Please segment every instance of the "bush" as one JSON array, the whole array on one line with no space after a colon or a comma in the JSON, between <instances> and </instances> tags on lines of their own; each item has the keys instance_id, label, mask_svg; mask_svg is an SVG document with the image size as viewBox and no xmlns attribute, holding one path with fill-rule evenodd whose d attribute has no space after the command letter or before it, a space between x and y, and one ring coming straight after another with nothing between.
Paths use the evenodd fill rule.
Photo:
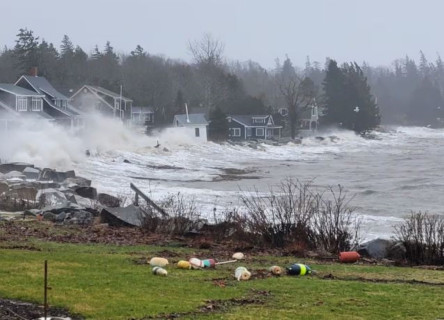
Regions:
<instances>
[{"instance_id":1,"label":"bush","mask_svg":"<svg viewBox=\"0 0 444 320\"><path fill-rule=\"evenodd\" d=\"M246 208L245 217L247 230L256 235L260 235L259 239L255 237L262 245L267 244L273 247L283 247L289 244L296 245L302 249L314 249L336 253L343 250L349 250L357 240L360 222L356 218L350 206L342 187L338 185L338 192L332 187L327 188L328 193L324 191L318 192L313 186L311 182L303 183L289 178L283 181L276 189L271 188L269 195L262 195L256 190L252 193L242 193L241 199Z\"/></svg>"},{"instance_id":2,"label":"bush","mask_svg":"<svg viewBox=\"0 0 444 320\"><path fill-rule=\"evenodd\" d=\"M444 265L444 216L420 212L412 212L401 225L395 227L396 236L398 240L402 242L406 248L406 259L410 262L416 264L435 264Z\"/></svg>"}]
</instances>

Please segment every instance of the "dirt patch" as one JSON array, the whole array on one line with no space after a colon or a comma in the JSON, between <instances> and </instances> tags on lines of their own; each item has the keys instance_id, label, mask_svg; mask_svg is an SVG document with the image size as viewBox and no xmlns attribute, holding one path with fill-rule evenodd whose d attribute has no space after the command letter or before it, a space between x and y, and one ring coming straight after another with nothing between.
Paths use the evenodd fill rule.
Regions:
<instances>
[{"instance_id":1,"label":"dirt patch","mask_svg":"<svg viewBox=\"0 0 444 320\"><path fill-rule=\"evenodd\" d=\"M436 286L440 286L444 287L444 283L439 283L423 281L412 279L413 280L392 279L394 280L388 279L376 279L372 278L354 277L337 277L330 273L326 275L319 277L320 279L329 280L352 281L356 281L374 283L395 283L404 284L421 285Z\"/></svg>"},{"instance_id":2,"label":"dirt patch","mask_svg":"<svg viewBox=\"0 0 444 320\"><path fill-rule=\"evenodd\" d=\"M180 313L160 314L155 316L151 316L140 319L140 320L149 319L174 319L184 317L190 317L195 316L200 314L217 313L223 313L228 311L234 307L238 306L253 305L261 305L265 304L267 299L271 296L271 292L264 290L256 290L252 289L248 297L240 298L234 298L226 300L207 300L203 306L199 307L197 311Z\"/></svg>"},{"instance_id":3,"label":"dirt patch","mask_svg":"<svg viewBox=\"0 0 444 320\"><path fill-rule=\"evenodd\" d=\"M44 316L44 311L43 306L36 304L14 300L0 298L0 320L19 320L36 319ZM48 310L48 316L59 317L69 317L74 320L80 320L85 318L80 315L73 314L62 308L58 308L50 307Z\"/></svg>"}]
</instances>

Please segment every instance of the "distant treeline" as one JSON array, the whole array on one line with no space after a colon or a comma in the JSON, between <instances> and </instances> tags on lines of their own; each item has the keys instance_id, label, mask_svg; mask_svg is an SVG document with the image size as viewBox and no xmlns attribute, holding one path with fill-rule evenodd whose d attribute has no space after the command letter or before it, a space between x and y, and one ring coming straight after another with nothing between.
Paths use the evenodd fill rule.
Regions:
<instances>
[{"instance_id":1,"label":"distant treeline","mask_svg":"<svg viewBox=\"0 0 444 320\"><path fill-rule=\"evenodd\" d=\"M58 47L34 35L31 30L20 28L14 48L4 47L0 54L0 82L14 82L33 67L37 66L39 75L44 76L59 90L69 96L84 84L97 85L119 93L121 85L124 95L134 99L134 105L150 106L155 108L157 122L169 123L175 113L183 112L185 101L191 110L208 111L218 109L230 114L249 114L276 113L279 108L288 108L290 127L294 127L297 119L305 108L316 101L319 106L325 106L330 99L326 94L326 73L333 60L327 59L326 63L312 62L308 58L304 68L295 68L288 57L281 62L277 61L274 70L267 70L255 62L228 62L223 55L223 44L206 34L201 40L190 43L188 49L195 59L190 63L150 54L139 45L128 54L118 55L108 41L103 49L97 46L90 54L72 43L66 34ZM360 77L361 86L355 90L366 91L367 86L372 96L364 99L375 111L379 106L379 114L371 115L381 119L383 123L423 125L433 124L443 111L444 69L443 63L439 55L434 62L429 62L421 51L419 64L409 57L396 60L391 67L372 67L365 63L360 66L352 63L339 66L345 75L334 80L352 83L352 77ZM343 87L345 94L353 95L348 87ZM331 114L334 108L326 106ZM373 127L378 121L371 121Z\"/></svg>"}]
</instances>

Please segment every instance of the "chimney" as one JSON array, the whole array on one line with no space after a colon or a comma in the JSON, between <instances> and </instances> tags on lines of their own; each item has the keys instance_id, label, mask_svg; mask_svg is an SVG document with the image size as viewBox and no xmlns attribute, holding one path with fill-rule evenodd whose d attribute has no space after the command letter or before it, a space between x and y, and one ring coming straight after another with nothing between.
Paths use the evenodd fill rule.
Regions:
<instances>
[{"instance_id":1,"label":"chimney","mask_svg":"<svg viewBox=\"0 0 444 320\"><path fill-rule=\"evenodd\" d=\"M29 75L32 76L37 77L38 75L38 68L35 66L31 68L29 72Z\"/></svg>"}]
</instances>

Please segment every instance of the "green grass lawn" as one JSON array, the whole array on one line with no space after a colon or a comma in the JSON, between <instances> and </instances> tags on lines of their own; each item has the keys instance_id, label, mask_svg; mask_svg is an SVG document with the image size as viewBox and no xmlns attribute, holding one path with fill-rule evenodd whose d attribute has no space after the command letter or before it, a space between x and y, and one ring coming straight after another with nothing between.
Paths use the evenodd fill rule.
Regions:
<instances>
[{"instance_id":1,"label":"green grass lawn","mask_svg":"<svg viewBox=\"0 0 444 320\"><path fill-rule=\"evenodd\" d=\"M91 245L64 244L29 240L18 243L0 242L0 297L43 303L43 265L46 258L49 265L50 305L64 307L89 319L125 319L179 313L183 318L238 319L444 319L444 271L362 265L323 264L319 262L288 257L250 256L241 263L220 266L215 270L178 270L171 263L166 277L152 275L150 266L141 262L167 249L177 255L170 262L186 259L193 255L193 250L174 247ZM295 262L306 262L319 272L317 276L267 278L241 282L235 281L232 274L236 266L243 265L255 273L274 264L285 266ZM406 281L415 279L430 284L411 284ZM384 282L361 281L361 279L388 280ZM322 279L331 273L333 279ZM207 258L212 256L209 250Z\"/></svg>"}]
</instances>

